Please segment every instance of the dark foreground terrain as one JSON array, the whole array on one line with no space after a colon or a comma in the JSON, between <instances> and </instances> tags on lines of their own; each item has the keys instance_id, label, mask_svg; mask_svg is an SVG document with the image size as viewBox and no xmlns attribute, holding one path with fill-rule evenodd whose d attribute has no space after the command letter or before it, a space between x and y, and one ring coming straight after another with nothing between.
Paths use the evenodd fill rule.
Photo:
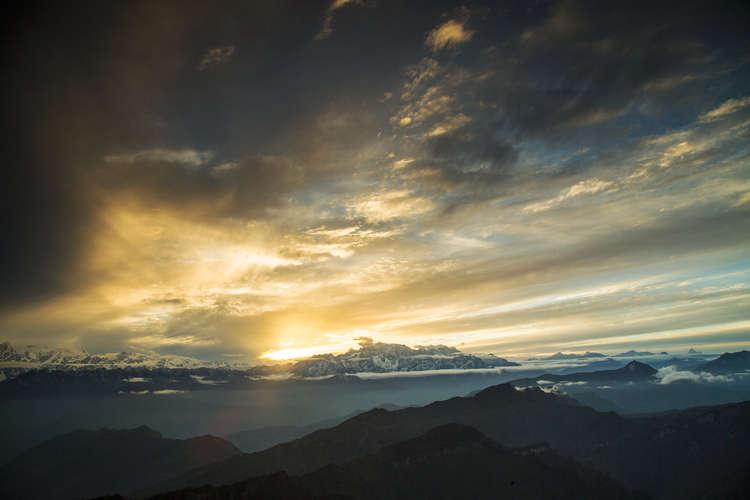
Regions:
<instances>
[{"instance_id":1,"label":"dark foreground terrain","mask_svg":"<svg viewBox=\"0 0 750 500\"><path fill-rule=\"evenodd\" d=\"M750 402L695 408L665 415L627 419L613 412L598 412L565 395L545 392L538 388L518 390L508 383L486 388L471 397L457 397L420 407L395 410L375 409L354 416L331 428L321 429L299 439L255 453L242 454L226 441L210 437L198 438L211 443L227 455L208 459L208 454L198 453L203 462L190 465L191 451L167 452L164 443L188 441L166 440L150 429L72 433L34 447L0 468L3 498L68 499L117 494L130 498L190 499L271 498L563 498L750 499ZM138 453L136 448L101 436L125 436L124 432L150 436Z\"/></svg>"}]
</instances>

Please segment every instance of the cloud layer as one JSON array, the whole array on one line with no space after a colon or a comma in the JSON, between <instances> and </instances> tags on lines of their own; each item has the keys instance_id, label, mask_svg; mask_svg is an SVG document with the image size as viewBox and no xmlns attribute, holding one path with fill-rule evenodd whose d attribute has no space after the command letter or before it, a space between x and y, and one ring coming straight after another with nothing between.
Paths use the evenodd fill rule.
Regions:
<instances>
[{"instance_id":1,"label":"cloud layer","mask_svg":"<svg viewBox=\"0 0 750 500\"><path fill-rule=\"evenodd\" d=\"M271 349L340 350L355 346L359 337L413 344L467 344L462 350L524 356L567 350L687 349L734 350L748 347L750 288L748 258L750 207L747 6L733 1L714 5L642 2L623 4L564 0L536 4L480 2L469 9L450 1L417 6L407 2L255 2L218 6L197 2L134 2L126 4L48 4L48 8L10 13L3 87L5 178L0 188L0 216L4 230L0 284L0 325L9 342L75 345L106 352L132 347L220 359L227 352L259 356Z\"/></svg>"}]
</instances>

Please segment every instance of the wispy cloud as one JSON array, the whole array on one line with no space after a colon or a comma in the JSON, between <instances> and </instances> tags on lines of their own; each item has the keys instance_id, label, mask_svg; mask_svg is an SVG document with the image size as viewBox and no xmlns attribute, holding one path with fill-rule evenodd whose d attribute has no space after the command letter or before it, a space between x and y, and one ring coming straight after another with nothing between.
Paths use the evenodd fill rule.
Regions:
<instances>
[{"instance_id":1,"label":"wispy cloud","mask_svg":"<svg viewBox=\"0 0 750 500\"><path fill-rule=\"evenodd\" d=\"M235 46L231 44L228 44L224 46L211 49L202 57L196 68L198 71L202 71L208 68L230 61L235 53Z\"/></svg>"},{"instance_id":2,"label":"wispy cloud","mask_svg":"<svg viewBox=\"0 0 750 500\"><path fill-rule=\"evenodd\" d=\"M206 164L214 157L215 153L211 151L199 152L189 149L178 150L160 149L153 149L135 153L119 155L109 155L104 157L105 161L111 162L131 163L153 161L160 161L176 163L191 167L197 167Z\"/></svg>"},{"instance_id":3,"label":"wispy cloud","mask_svg":"<svg viewBox=\"0 0 750 500\"><path fill-rule=\"evenodd\" d=\"M703 115L701 115L700 120L704 122L708 122L716 120L726 115L734 113L750 105L750 96L739 98L740 99L730 99L717 108Z\"/></svg>"},{"instance_id":4,"label":"wispy cloud","mask_svg":"<svg viewBox=\"0 0 750 500\"><path fill-rule=\"evenodd\" d=\"M561 191L558 196L551 200L544 202L531 205L523 209L523 213L535 213L545 211L560 203L570 199L586 195L590 195L599 193L614 189L614 183L610 181L603 181L596 178L588 179Z\"/></svg>"}]
</instances>

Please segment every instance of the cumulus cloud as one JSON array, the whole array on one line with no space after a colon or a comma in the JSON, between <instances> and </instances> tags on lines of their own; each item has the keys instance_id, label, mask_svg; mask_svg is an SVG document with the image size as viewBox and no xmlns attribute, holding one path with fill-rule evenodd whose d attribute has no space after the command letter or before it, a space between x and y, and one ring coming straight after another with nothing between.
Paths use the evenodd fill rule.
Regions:
<instances>
[{"instance_id":1,"label":"cumulus cloud","mask_svg":"<svg viewBox=\"0 0 750 500\"><path fill-rule=\"evenodd\" d=\"M228 44L224 46L211 49L203 56L196 68L199 71L230 61L235 53L235 46L231 44Z\"/></svg>"},{"instance_id":2,"label":"cumulus cloud","mask_svg":"<svg viewBox=\"0 0 750 500\"><path fill-rule=\"evenodd\" d=\"M690 381L699 383L730 382L734 381L734 378L730 376L720 375L715 375L704 372L695 373L690 371L679 371L676 366L669 366L659 369L655 375L660 380L656 383L663 385L666 385L678 381Z\"/></svg>"}]
</instances>

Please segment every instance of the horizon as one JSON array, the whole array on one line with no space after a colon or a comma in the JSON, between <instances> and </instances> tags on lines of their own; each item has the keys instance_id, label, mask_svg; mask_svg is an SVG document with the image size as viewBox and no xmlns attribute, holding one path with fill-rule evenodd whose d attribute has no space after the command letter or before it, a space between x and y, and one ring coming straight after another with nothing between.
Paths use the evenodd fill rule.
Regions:
<instances>
[{"instance_id":1,"label":"horizon","mask_svg":"<svg viewBox=\"0 0 750 500\"><path fill-rule=\"evenodd\" d=\"M646 349L631 349L621 352L615 351L607 352L593 351L567 352L559 351L543 353L538 353L532 356L523 355L505 356L497 353L481 352L470 352L455 346L435 345L414 345L380 342L373 339L366 343L360 339L356 347L352 347L344 351L336 351L316 352L304 356L277 358L266 356L253 359L243 355L237 355L225 356L219 359L213 358L197 358L190 356L183 357L200 361L221 362L243 366L259 366L264 363L277 364L291 363L309 359L314 356L325 355L339 356L352 351L357 352L361 349L379 344L390 345L402 345L415 350L421 347L452 347L457 349L458 353L469 355L492 355L519 363L528 362L545 361L548 357L560 354L568 356L582 356L587 353L601 355L605 358L619 357L632 351L639 353L651 353L647 355L656 359L662 356L681 356L698 355L706 357L718 356L733 352L727 351L722 353L716 352L708 352L693 348L683 352L653 352ZM92 356L103 356L119 354L142 354L158 356L180 356L171 354L162 354L152 350L117 351L113 352L91 352L83 346L57 347L42 345L13 345L9 342L0 342L0 344L6 343L18 353L43 351L47 352L66 349L81 350ZM18 362L0 361L0 367L10 364L17 363L23 364L29 362ZM245 359L245 361L236 361L231 358ZM570 358L574 359L588 359L586 358ZM486 370L484 367L477 370ZM468 372L473 369L464 369Z\"/></svg>"}]
</instances>

